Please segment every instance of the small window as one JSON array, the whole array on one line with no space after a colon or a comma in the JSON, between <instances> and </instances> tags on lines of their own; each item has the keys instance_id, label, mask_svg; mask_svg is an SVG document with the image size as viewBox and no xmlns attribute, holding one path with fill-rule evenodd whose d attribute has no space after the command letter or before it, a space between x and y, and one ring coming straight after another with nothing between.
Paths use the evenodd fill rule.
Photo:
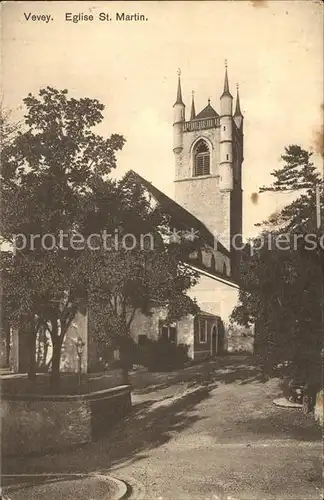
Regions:
<instances>
[{"instance_id":1,"label":"small window","mask_svg":"<svg viewBox=\"0 0 324 500\"><path fill-rule=\"evenodd\" d=\"M167 326L162 326L161 331L161 337L165 339L168 339L169 337L169 327Z\"/></svg>"},{"instance_id":2,"label":"small window","mask_svg":"<svg viewBox=\"0 0 324 500\"><path fill-rule=\"evenodd\" d=\"M215 271L216 269L216 265L215 256L213 255L211 256L211 260L210 267L212 271Z\"/></svg>"},{"instance_id":3,"label":"small window","mask_svg":"<svg viewBox=\"0 0 324 500\"><path fill-rule=\"evenodd\" d=\"M206 343L207 341L207 320L201 319L199 321L199 342L202 343Z\"/></svg>"},{"instance_id":4,"label":"small window","mask_svg":"<svg viewBox=\"0 0 324 500\"><path fill-rule=\"evenodd\" d=\"M170 325L166 325L162 323L160 323L160 332L161 338L162 338L171 342L172 343L176 343L177 341L177 334L176 325L174 324Z\"/></svg>"},{"instance_id":5,"label":"small window","mask_svg":"<svg viewBox=\"0 0 324 500\"><path fill-rule=\"evenodd\" d=\"M189 254L189 258L193 263L198 264L202 264L202 253L201 249L199 249L192 252Z\"/></svg>"},{"instance_id":6,"label":"small window","mask_svg":"<svg viewBox=\"0 0 324 500\"><path fill-rule=\"evenodd\" d=\"M147 340L147 336L144 334L140 334L138 337L138 345L144 345Z\"/></svg>"},{"instance_id":7,"label":"small window","mask_svg":"<svg viewBox=\"0 0 324 500\"><path fill-rule=\"evenodd\" d=\"M223 130L225 131L226 130L226 126L223 126Z\"/></svg>"},{"instance_id":8,"label":"small window","mask_svg":"<svg viewBox=\"0 0 324 500\"><path fill-rule=\"evenodd\" d=\"M205 141L200 140L197 144L194 150L194 176L210 175L210 156L209 149Z\"/></svg>"},{"instance_id":9,"label":"small window","mask_svg":"<svg viewBox=\"0 0 324 500\"><path fill-rule=\"evenodd\" d=\"M226 275L227 275L227 268L225 262L223 265L223 274Z\"/></svg>"},{"instance_id":10,"label":"small window","mask_svg":"<svg viewBox=\"0 0 324 500\"><path fill-rule=\"evenodd\" d=\"M228 161L229 159L229 155L227 153L226 158Z\"/></svg>"},{"instance_id":11,"label":"small window","mask_svg":"<svg viewBox=\"0 0 324 500\"><path fill-rule=\"evenodd\" d=\"M170 342L175 343L176 343L176 328L172 326L173 327L169 327L169 338Z\"/></svg>"}]
</instances>

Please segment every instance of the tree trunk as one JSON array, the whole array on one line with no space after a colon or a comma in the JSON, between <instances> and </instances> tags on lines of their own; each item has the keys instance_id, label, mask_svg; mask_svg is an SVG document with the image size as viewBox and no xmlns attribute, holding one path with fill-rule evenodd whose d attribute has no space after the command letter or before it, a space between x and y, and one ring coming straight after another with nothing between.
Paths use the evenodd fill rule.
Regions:
<instances>
[{"instance_id":1,"label":"tree trunk","mask_svg":"<svg viewBox=\"0 0 324 500\"><path fill-rule=\"evenodd\" d=\"M28 348L29 352L28 355L29 359L28 368L28 380L31 381L35 381L36 379L36 336L37 332L34 330L34 326L35 325L31 324L27 326L28 330Z\"/></svg>"},{"instance_id":2,"label":"tree trunk","mask_svg":"<svg viewBox=\"0 0 324 500\"><path fill-rule=\"evenodd\" d=\"M47 339L45 339L44 346L44 350L42 364L43 369L46 371L46 370L47 362L46 364L48 349L48 343Z\"/></svg>"},{"instance_id":3,"label":"tree trunk","mask_svg":"<svg viewBox=\"0 0 324 500\"><path fill-rule=\"evenodd\" d=\"M5 362L7 367L11 366L10 365L10 353L11 355L10 349L11 333L9 321L8 323L6 320L5 325L5 333L6 337L5 339L6 353L6 357Z\"/></svg>"},{"instance_id":4,"label":"tree trunk","mask_svg":"<svg viewBox=\"0 0 324 500\"><path fill-rule=\"evenodd\" d=\"M123 384L128 385L130 384L129 371L133 364L132 341L127 332L121 336L120 341L120 357L122 372L122 378Z\"/></svg>"},{"instance_id":5,"label":"tree trunk","mask_svg":"<svg viewBox=\"0 0 324 500\"><path fill-rule=\"evenodd\" d=\"M43 333L43 326L40 326L39 330L38 343L38 347L36 344L36 364L37 368L39 368L41 364L41 348Z\"/></svg>"},{"instance_id":6,"label":"tree trunk","mask_svg":"<svg viewBox=\"0 0 324 500\"><path fill-rule=\"evenodd\" d=\"M126 366L126 365L122 367L122 381L123 385L129 385L130 383L129 373L128 366Z\"/></svg>"},{"instance_id":7,"label":"tree trunk","mask_svg":"<svg viewBox=\"0 0 324 500\"><path fill-rule=\"evenodd\" d=\"M52 358L52 363L50 379L50 385L52 389L58 389L60 385L60 369L61 349L62 343L60 338L58 335L53 342L53 337L52 340L53 347Z\"/></svg>"}]
</instances>

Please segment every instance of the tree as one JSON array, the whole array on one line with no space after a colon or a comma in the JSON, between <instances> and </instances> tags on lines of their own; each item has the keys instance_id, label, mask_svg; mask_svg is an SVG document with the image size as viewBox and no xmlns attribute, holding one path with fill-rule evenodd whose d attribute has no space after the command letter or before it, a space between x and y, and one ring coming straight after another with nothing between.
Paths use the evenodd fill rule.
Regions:
<instances>
[{"instance_id":1,"label":"tree","mask_svg":"<svg viewBox=\"0 0 324 500\"><path fill-rule=\"evenodd\" d=\"M96 210L87 213L89 218L84 224L85 235L90 229L98 234L108 229L113 236L113 245L107 251L100 237L96 242L98 248L96 252L89 251L83 254L83 287L88 290L90 314L94 319L92 327L104 355L105 350L113 345L119 345L122 359L124 382L128 384L128 377L130 338L130 328L137 311L150 316L152 305L163 305L168 311L168 321L173 321L189 314L195 314L198 310L197 304L186 295L187 290L197 282L198 274L183 263L186 257L192 250L193 243L186 240L176 243L164 243L163 237L168 225L168 216L152 204L144 189L138 183L130 171L116 186L116 192L113 198L105 183L98 185L94 198L96 202ZM109 208L109 221L107 221L107 204ZM131 236L131 242L126 240Z\"/></svg>"},{"instance_id":2,"label":"tree","mask_svg":"<svg viewBox=\"0 0 324 500\"><path fill-rule=\"evenodd\" d=\"M268 191L281 192L296 191L296 199L275 216L262 225L267 227L246 247L241 264L242 287L240 293L240 304L233 312L232 318L241 324L256 324L256 349L263 359L266 371L271 371L273 365L284 360L291 360L295 368L309 379L312 366L319 360L322 332L323 297L322 292L323 268L323 249L319 244L323 229L318 230L316 226L316 216L314 186L320 182L320 177L311 160L311 154L297 146L289 146L282 157L284 164L282 168L275 170L272 174L276 179L271 186L261 188L261 192ZM323 197L323 184L320 190ZM298 196L299 189L304 190Z\"/></svg>"},{"instance_id":3,"label":"tree","mask_svg":"<svg viewBox=\"0 0 324 500\"><path fill-rule=\"evenodd\" d=\"M315 191L315 185L320 185L323 192L323 180L321 180L320 174L311 160L312 153L307 151L296 145L292 145L285 148L285 152L280 158L285 162L281 168L274 170L271 174L275 179L272 185L268 186L262 186L259 192L272 192L289 193L294 192L298 195L294 201L286 206L279 212L263 223L263 225L272 228L275 226L279 226L282 232L300 232L312 231L316 228Z\"/></svg>"},{"instance_id":4,"label":"tree","mask_svg":"<svg viewBox=\"0 0 324 500\"><path fill-rule=\"evenodd\" d=\"M145 192L129 172L120 182L111 180L108 175L116 165L116 152L122 148L124 141L122 136L114 134L107 140L95 134L92 129L103 120L103 107L97 100L69 98L66 90L61 91L48 87L39 91L38 98L30 94L24 101L27 109L23 131L5 147L2 156L2 208L1 235L13 245L13 253L7 257L2 267L4 288L3 300L8 318L20 327L29 344L29 378L35 377L36 335L40 328L48 328L52 339L51 384L55 388L59 383L61 349L67 331L79 307L84 304L90 310L96 335L104 347L117 337L120 343L127 343L131 321L138 310L148 314L153 300L169 308L169 318L197 311L197 305L186 296L186 291L197 280L196 273L182 263L184 255L189 249L190 243L164 245L163 234L167 225L167 215L152 205ZM126 242L127 237L139 242L146 234L148 239L143 247L136 245L132 249ZM112 235L114 245L107 249L104 231ZM125 381L128 374L125 366Z\"/></svg>"},{"instance_id":5,"label":"tree","mask_svg":"<svg viewBox=\"0 0 324 500\"><path fill-rule=\"evenodd\" d=\"M0 136L1 150L13 141L21 127L21 123L15 122L12 118L12 114L11 110L6 109L2 100L0 107ZM0 344L1 354L1 365L7 366L9 365L10 351L10 329L5 309L2 306L1 311L0 325L1 337ZM1 250L1 258L6 260L6 250ZM1 303L3 303L2 296L2 287L1 290Z\"/></svg>"},{"instance_id":6,"label":"tree","mask_svg":"<svg viewBox=\"0 0 324 500\"><path fill-rule=\"evenodd\" d=\"M12 110L4 108L3 101L0 105L0 137L1 147L3 148L12 142L17 135L21 128L21 122L14 121L12 118Z\"/></svg>"},{"instance_id":7,"label":"tree","mask_svg":"<svg viewBox=\"0 0 324 500\"><path fill-rule=\"evenodd\" d=\"M29 94L23 101L27 109L23 130L3 148L2 161L1 236L13 245L14 253L2 268L4 285L3 298L8 317L16 323L28 325L26 333L30 339L30 377L34 375L35 337L41 323L45 323L50 329L53 347L52 370L52 385L58 384L60 353L65 334L72 320L80 298L85 292L80 290L77 278L80 252L72 249L64 250L61 243L62 232L71 236L82 223L85 201L95 185L101 182L116 166L116 153L124 145L124 138L116 133L106 140L93 132L93 128L103 120L103 105L94 99L85 98L79 99L69 98L67 90L60 91L50 87L39 91L38 97ZM24 238L27 244L18 251L18 246ZM48 241L52 242L52 250L48 251Z\"/></svg>"}]
</instances>

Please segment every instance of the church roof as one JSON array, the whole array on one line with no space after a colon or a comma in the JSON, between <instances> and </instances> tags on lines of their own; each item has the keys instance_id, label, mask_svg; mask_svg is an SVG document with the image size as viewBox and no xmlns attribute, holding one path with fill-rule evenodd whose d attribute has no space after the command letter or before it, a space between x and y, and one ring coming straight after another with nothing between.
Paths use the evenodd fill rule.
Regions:
<instances>
[{"instance_id":1,"label":"church roof","mask_svg":"<svg viewBox=\"0 0 324 500\"><path fill-rule=\"evenodd\" d=\"M207 118L216 117L220 116L218 114L208 102L208 105L197 115L196 115L195 119L200 119Z\"/></svg>"},{"instance_id":2,"label":"church roof","mask_svg":"<svg viewBox=\"0 0 324 500\"><path fill-rule=\"evenodd\" d=\"M143 187L148 190L158 203L164 212L170 215L176 225L178 230L189 230L193 229L198 232L200 238L207 244L212 247L216 247L223 255L230 256L230 252L217 240L216 241L213 235L201 221L192 214L162 192L151 183L135 172L131 171L136 180L140 182Z\"/></svg>"},{"instance_id":3,"label":"church roof","mask_svg":"<svg viewBox=\"0 0 324 500\"><path fill-rule=\"evenodd\" d=\"M218 315L212 314L208 312L201 310L197 313L197 315L204 316L212 318L217 318L221 319L220 318Z\"/></svg>"}]
</instances>

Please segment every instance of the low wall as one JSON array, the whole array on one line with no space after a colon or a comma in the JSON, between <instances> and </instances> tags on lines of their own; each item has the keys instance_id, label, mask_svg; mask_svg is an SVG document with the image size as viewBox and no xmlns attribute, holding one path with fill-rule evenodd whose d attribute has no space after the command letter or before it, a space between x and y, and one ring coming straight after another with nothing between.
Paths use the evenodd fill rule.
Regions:
<instances>
[{"instance_id":1,"label":"low wall","mask_svg":"<svg viewBox=\"0 0 324 500\"><path fill-rule=\"evenodd\" d=\"M65 372L60 374L60 384L58 389L51 389L50 382L50 373L37 373L36 380L29 381L27 374L19 374L11 373L0 376L0 382L1 394L16 395L47 395L51 394L68 395L75 395L79 393L86 394L112 388L123 385L123 380L120 368L99 373L87 374L82 374L80 382L78 373L69 373Z\"/></svg>"},{"instance_id":2,"label":"low wall","mask_svg":"<svg viewBox=\"0 0 324 500\"><path fill-rule=\"evenodd\" d=\"M211 356L210 349L206 349L204 350L200 350L202 351L195 350L194 355L194 361L203 361L209 359Z\"/></svg>"},{"instance_id":3,"label":"low wall","mask_svg":"<svg viewBox=\"0 0 324 500\"><path fill-rule=\"evenodd\" d=\"M130 386L126 385L82 395L50 395L46 396L34 395L3 394L1 404L1 450L3 455L23 455L33 453L44 453L50 451L58 451L67 447L87 443L108 433L112 426L131 410L131 391Z\"/></svg>"}]
</instances>

